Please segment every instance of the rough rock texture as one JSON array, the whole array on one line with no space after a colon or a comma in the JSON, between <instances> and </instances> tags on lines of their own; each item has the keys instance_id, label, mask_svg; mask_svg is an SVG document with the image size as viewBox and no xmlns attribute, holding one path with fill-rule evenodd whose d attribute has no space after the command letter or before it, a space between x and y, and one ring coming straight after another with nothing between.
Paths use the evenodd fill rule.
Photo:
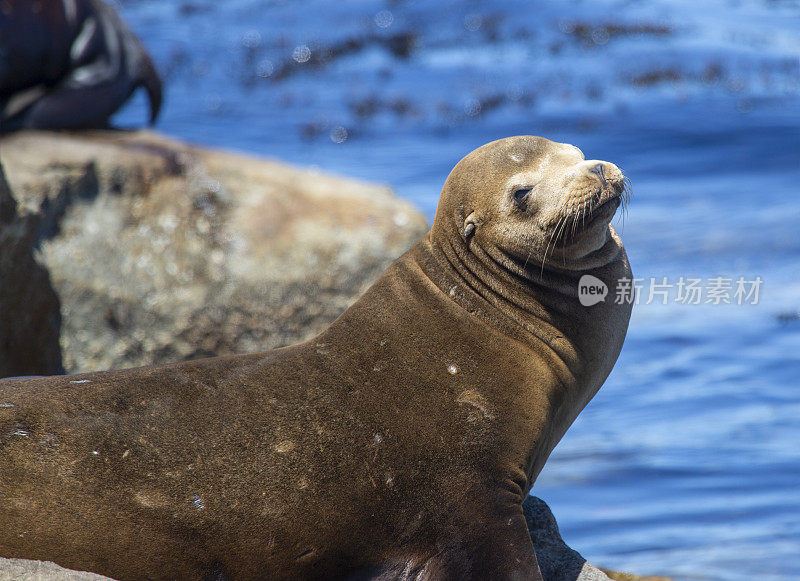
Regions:
<instances>
[{"instance_id":1,"label":"rough rock texture","mask_svg":"<svg viewBox=\"0 0 800 581\"><path fill-rule=\"evenodd\" d=\"M20 559L8 559L0 558L0 578L4 581L109 581L107 577L91 573L74 571L63 568L51 562Z\"/></svg>"},{"instance_id":2,"label":"rough rock texture","mask_svg":"<svg viewBox=\"0 0 800 581\"><path fill-rule=\"evenodd\" d=\"M568 547L561 537L555 518L546 503L536 497L529 497L523 505L525 517L534 546L542 575L546 580L561 581L573 581L579 579L583 581L608 581L608 576L598 569L587 563L578 552Z\"/></svg>"},{"instance_id":3,"label":"rough rock texture","mask_svg":"<svg viewBox=\"0 0 800 581\"><path fill-rule=\"evenodd\" d=\"M59 300L52 286L48 273L35 259L33 250L39 228L39 219L35 216L20 216L17 210L17 204L6 181L2 165L0 165L0 376L57 374L62 372L62 361L59 343L59 330L61 322Z\"/></svg>"},{"instance_id":4,"label":"rough rock texture","mask_svg":"<svg viewBox=\"0 0 800 581\"><path fill-rule=\"evenodd\" d=\"M589 564L580 555L565 544L560 535L556 521L546 503L535 497L529 497L524 504L525 517L529 527L544 581L671 581L662 577L642 577L627 573L605 572ZM108 578L88 573L79 573L67 570L50 563L17 559L0 559L0 579L20 581L100 581Z\"/></svg>"},{"instance_id":5,"label":"rough rock texture","mask_svg":"<svg viewBox=\"0 0 800 581\"><path fill-rule=\"evenodd\" d=\"M0 155L22 215L36 219L42 259L60 299L62 316L61 342L66 370L71 373L133 366L263 350L301 341L316 334L340 313L397 257L427 231L425 220L412 206L396 198L387 187L340 178L275 162L197 148L148 132L102 132L77 134L26 132L0 139Z\"/></svg>"},{"instance_id":6,"label":"rough rock texture","mask_svg":"<svg viewBox=\"0 0 800 581\"><path fill-rule=\"evenodd\" d=\"M600 569L590 564L576 551L570 548L563 540L560 534L556 520L546 503L537 497L529 496L523 504L524 513L544 581L670 581L667 577L644 577L632 574Z\"/></svg>"}]
</instances>

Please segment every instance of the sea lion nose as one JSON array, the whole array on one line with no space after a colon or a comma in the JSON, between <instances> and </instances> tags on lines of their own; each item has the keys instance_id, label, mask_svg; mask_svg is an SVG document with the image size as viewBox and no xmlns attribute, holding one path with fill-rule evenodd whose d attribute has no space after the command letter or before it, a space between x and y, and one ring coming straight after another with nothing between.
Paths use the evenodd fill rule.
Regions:
<instances>
[{"instance_id":1,"label":"sea lion nose","mask_svg":"<svg viewBox=\"0 0 800 581\"><path fill-rule=\"evenodd\" d=\"M599 177L601 181L603 186L607 185L605 177L605 171L604 167L602 163L598 163L590 168L588 172L593 173Z\"/></svg>"}]
</instances>

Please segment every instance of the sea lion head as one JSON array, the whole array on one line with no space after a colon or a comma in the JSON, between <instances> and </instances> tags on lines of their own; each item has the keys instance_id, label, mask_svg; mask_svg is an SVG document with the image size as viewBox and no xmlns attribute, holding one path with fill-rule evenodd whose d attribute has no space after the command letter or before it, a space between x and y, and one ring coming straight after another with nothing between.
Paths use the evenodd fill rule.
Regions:
<instances>
[{"instance_id":1,"label":"sea lion head","mask_svg":"<svg viewBox=\"0 0 800 581\"><path fill-rule=\"evenodd\" d=\"M479 249L506 267L521 274L537 268L584 269L588 262L595 266L614 259L622 245L610 222L617 209L626 201L629 191L624 173L613 163L597 160L587 160L577 147L534 136L517 136L491 142L471 152L456 165L445 182L432 229L433 239L459 240L472 251Z\"/></svg>"}]
</instances>

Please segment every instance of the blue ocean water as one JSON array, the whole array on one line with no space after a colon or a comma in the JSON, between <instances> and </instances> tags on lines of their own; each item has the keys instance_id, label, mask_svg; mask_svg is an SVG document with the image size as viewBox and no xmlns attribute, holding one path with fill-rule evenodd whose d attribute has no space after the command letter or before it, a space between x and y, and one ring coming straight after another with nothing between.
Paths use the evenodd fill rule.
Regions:
<instances>
[{"instance_id":1,"label":"blue ocean water","mask_svg":"<svg viewBox=\"0 0 800 581\"><path fill-rule=\"evenodd\" d=\"M432 218L443 179L459 158L482 143L508 135L530 133L578 145L589 158L607 159L624 168L635 192L626 216L617 219L635 274L644 284L621 357L606 384L558 446L533 490L551 505L566 540L592 562L608 567L686 579L796 579L800 544L800 84L800 2L789 0L606 0L558 2L388 0L384 1L126 0L116 6L150 49L167 82L166 106L157 129L186 140L272 157L388 184ZM707 288L715 276L732 282L761 280L757 304L685 304L674 300L678 281L698 277ZM146 118L141 95L116 117L121 125L138 125ZM649 301L649 279L673 285L666 302L657 294Z\"/></svg>"}]
</instances>

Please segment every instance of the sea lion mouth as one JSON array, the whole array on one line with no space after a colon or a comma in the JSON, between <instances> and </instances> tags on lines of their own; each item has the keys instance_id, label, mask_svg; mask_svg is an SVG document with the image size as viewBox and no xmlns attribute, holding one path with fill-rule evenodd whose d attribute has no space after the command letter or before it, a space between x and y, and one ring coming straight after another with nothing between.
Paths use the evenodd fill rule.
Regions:
<instances>
[{"instance_id":1,"label":"sea lion mouth","mask_svg":"<svg viewBox=\"0 0 800 581\"><path fill-rule=\"evenodd\" d=\"M573 230L574 235L591 228L601 221L607 221L612 218L620 206L624 207L628 200L630 193L629 181L623 173L622 177L613 181L607 180L605 175L600 175L602 185L597 195L597 201L594 205L590 204L588 211L582 212L580 216L576 215L575 220L579 222Z\"/></svg>"},{"instance_id":2,"label":"sea lion mouth","mask_svg":"<svg viewBox=\"0 0 800 581\"><path fill-rule=\"evenodd\" d=\"M566 247L578 240L582 234L610 221L620 206L624 208L627 203L630 193L629 181L624 176L620 179L612 181L607 180L606 176L602 176L602 185L594 195L592 201L587 202L584 206L568 215L562 215L555 228L553 235L553 244L562 248Z\"/></svg>"},{"instance_id":3,"label":"sea lion mouth","mask_svg":"<svg viewBox=\"0 0 800 581\"><path fill-rule=\"evenodd\" d=\"M598 221L604 219L611 218L622 203L622 194L616 194L611 197L600 204L595 208L591 210L586 219L581 221L585 224L585 230L591 227Z\"/></svg>"},{"instance_id":4,"label":"sea lion mouth","mask_svg":"<svg viewBox=\"0 0 800 581\"><path fill-rule=\"evenodd\" d=\"M566 222L566 226L562 226L556 233L556 245L563 248L569 246L580 238L585 233L604 223L608 224L622 202L621 195L616 194L593 207L587 207L584 211L574 213Z\"/></svg>"}]
</instances>

